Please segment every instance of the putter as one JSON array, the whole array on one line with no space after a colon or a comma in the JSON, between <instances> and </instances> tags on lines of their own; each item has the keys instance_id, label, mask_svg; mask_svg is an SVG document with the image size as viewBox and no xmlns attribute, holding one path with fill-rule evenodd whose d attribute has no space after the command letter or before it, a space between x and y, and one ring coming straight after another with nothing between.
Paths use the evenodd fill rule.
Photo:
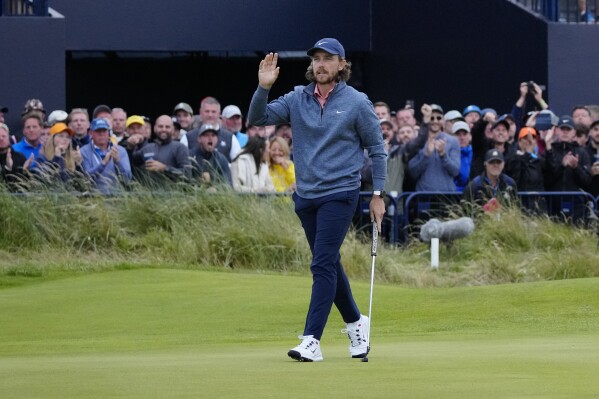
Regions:
<instances>
[{"instance_id":1,"label":"putter","mask_svg":"<svg viewBox=\"0 0 599 399\"><path fill-rule=\"evenodd\" d=\"M372 225L372 239L371 252L372 260L371 273L370 286L369 307L368 318L369 316L368 330L368 334L369 344L366 355L362 358L361 362L368 362L368 355L370 351L370 341L371 343L370 333L372 322L372 313L373 291L374 285L375 265L375 261L377 254L378 234L378 230L376 220Z\"/></svg>"}]
</instances>

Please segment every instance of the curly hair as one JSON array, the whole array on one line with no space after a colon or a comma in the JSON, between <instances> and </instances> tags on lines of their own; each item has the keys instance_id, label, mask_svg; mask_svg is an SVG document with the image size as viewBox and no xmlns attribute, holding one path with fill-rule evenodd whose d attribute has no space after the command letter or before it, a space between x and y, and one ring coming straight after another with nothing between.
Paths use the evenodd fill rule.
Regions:
<instances>
[{"instance_id":1,"label":"curly hair","mask_svg":"<svg viewBox=\"0 0 599 399\"><path fill-rule=\"evenodd\" d=\"M336 81L345 81L345 82L349 80L351 76L351 62L346 60L346 64L344 68L338 73ZM305 74L306 79L311 82L316 82L315 78L312 63L310 63Z\"/></svg>"}]
</instances>

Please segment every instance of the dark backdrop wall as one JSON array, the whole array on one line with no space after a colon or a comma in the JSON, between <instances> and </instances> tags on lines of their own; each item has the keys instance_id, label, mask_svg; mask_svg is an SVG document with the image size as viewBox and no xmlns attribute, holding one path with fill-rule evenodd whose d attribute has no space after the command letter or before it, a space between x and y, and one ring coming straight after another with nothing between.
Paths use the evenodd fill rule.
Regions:
<instances>
[{"instance_id":1,"label":"dark backdrop wall","mask_svg":"<svg viewBox=\"0 0 599 399\"><path fill-rule=\"evenodd\" d=\"M351 51L368 51L370 47L370 0L346 0L339 2L316 0L289 0L285 1L265 0L171 0L167 1L123 0L51 0L51 6L67 17L67 49L74 51L107 50L112 51L203 51L216 50L220 51L243 50L304 50L307 44L330 35L336 35Z\"/></svg>"},{"instance_id":2,"label":"dark backdrop wall","mask_svg":"<svg viewBox=\"0 0 599 399\"><path fill-rule=\"evenodd\" d=\"M91 108L99 103L125 107L132 113L143 113L152 117L171 110L178 101L189 101L196 109L200 100L207 95L217 96L223 104L235 103L245 110L256 85L256 71L259 60L267 51L291 52L281 62L282 72L272 96L281 94L302 83L307 60L302 53L320 37L335 36L342 41L353 64L354 77L351 83L369 94L373 101L385 100L396 110L408 99L414 99L418 108L424 102L440 103L446 109L461 109L470 103L494 107L500 112L508 112L517 97L519 82L533 80L546 86L550 104L560 113L567 112L573 103L597 103L599 59L596 49L599 26L549 24L506 0L474 0L449 1L443 0L348 0L342 3L315 0L271 1L216 0L130 1L110 0L52 0L50 6L64 14L64 18L0 17L1 80L0 104L10 106L9 120L13 128L26 98L41 97L48 110L81 106Z\"/></svg>"},{"instance_id":3,"label":"dark backdrop wall","mask_svg":"<svg viewBox=\"0 0 599 399\"><path fill-rule=\"evenodd\" d=\"M569 114L573 106L579 104L599 104L599 25L579 25L556 24L549 24L549 43L548 60L549 80L551 84L550 106L559 114Z\"/></svg>"},{"instance_id":4,"label":"dark backdrop wall","mask_svg":"<svg viewBox=\"0 0 599 399\"><path fill-rule=\"evenodd\" d=\"M370 51L371 1L347 0L342 3L307 0L280 1L208 0L201 1L183 0L149 3L145 0L103 0L82 0L75 3L67 0L52 0L52 6L67 17L67 104L69 108L81 106L90 108L99 103L123 107L130 113L146 114L152 118L162 113L171 112L175 104L181 101L189 102L197 111L201 99L209 95L217 97L223 106L232 103L246 110L257 83L257 70L259 59L268 51L297 52L281 60L281 73L279 81L270 96L277 96L306 81L303 77L308 61L304 51L321 37L334 36L341 40L349 54L356 54L356 64L361 55ZM353 82L359 86L361 82L357 79Z\"/></svg>"},{"instance_id":5,"label":"dark backdrop wall","mask_svg":"<svg viewBox=\"0 0 599 399\"><path fill-rule=\"evenodd\" d=\"M44 105L48 110L65 108L65 20L60 18L12 17L0 17L0 105L9 107L9 112L5 117L12 134L20 131L20 118L24 103L31 98L42 98Z\"/></svg>"},{"instance_id":6,"label":"dark backdrop wall","mask_svg":"<svg viewBox=\"0 0 599 399\"><path fill-rule=\"evenodd\" d=\"M508 113L519 95L520 82L533 80L543 85L548 83L546 60L547 46L547 23L506 0L462 0L458 1L435 0L413 1L379 0L373 3L373 50L367 64L364 82L373 100L385 100L396 110L405 105L406 100L414 99L418 110L423 102L441 104L445 110L456 109L461 110L469 104L495 108L499 113Z\"/></svg>"}]
</instances>

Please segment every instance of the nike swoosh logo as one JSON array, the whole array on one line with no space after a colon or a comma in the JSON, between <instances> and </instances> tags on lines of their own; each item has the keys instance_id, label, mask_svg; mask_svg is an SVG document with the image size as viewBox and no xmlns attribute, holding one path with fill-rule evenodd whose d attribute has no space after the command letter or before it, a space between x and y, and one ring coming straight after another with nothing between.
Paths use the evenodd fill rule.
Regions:
<instances>
[{"instance_id":1,"label":"nike swoosh logo","mask_svg":"<svg viewBox=\"0 0 599 399\"><path fill-rule=\"evenodd\" d=\"M342 113L346 111L341 111L337 110L336 112L337 114L341 114Z\"/></svg>"},{"instance_id":2,"label":"nike swoosh logo","mask_svg":"<svg viewBox=\"0 0 599 399\"><path fill-rule=\"evenodd\" d=\"M328 43L329 42L323 41L322 42L318 42L317 45L318 46Z\"/></svg>"}]
</instances>

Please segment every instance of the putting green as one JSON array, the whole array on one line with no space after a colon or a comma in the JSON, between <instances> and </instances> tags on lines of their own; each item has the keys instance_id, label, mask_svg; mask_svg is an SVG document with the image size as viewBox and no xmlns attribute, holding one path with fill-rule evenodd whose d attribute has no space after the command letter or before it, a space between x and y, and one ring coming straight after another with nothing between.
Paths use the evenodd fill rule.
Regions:
<instances>
[{"instance_id":1,"label":"putting green","mask_svg":"<svg viewBox=\"0 0 599 399\"><path fill-rule=\"evenodd\" d=\"M299 397L332 398L596 398L598 393L599 339L596 334L599 323L599 279L588 279L502 286L420 290L381 285L375 287L370 363L362 363L348 357L347 338L338 332L344 326L334 310L322 341L324 363L297 363L286 358L286 351L297 343L296 335L301 334L311 281L307 278L248 274L146 269L93 274L0 290L0 398L276 398ZM364 312L367 307L369 283L353 283L354 292Z\"/></svg>"}]
</instances>

